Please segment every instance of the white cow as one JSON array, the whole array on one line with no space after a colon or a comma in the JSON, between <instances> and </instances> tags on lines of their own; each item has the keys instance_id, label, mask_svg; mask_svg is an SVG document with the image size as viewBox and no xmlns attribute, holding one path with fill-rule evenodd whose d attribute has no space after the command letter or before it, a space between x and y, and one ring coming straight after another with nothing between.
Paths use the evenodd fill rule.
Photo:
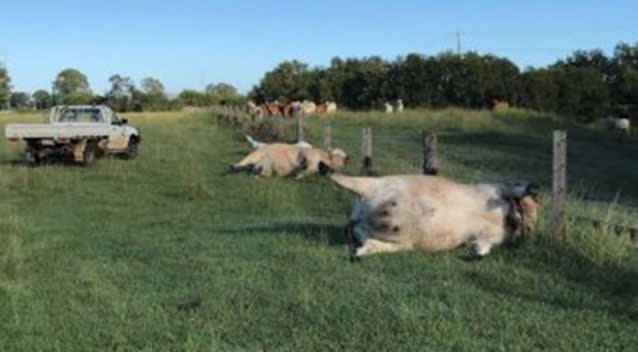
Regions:
<instances>
[{"instance_id":1,"label":"white cow","mask_svg":"<svg viewBox=\"0 0 638 352\"><path fill-rule=\"evenodd\" d=\"M253 101L248 101L247 105L246 106L246 111L251 117L259 119L262 119L264 115L264 112L261 107L257 106Z\"/></svg>"},{"instance_id":2,"label":"white cow","mask_svg":"<svg viewBox=\"0 0 638 352\"><path fill-rule=\"evenodd\" d=\"M618 118L610 116L602 120L601 119L599 123L601 128L609 130L615 130L620 131L625 134L629 135L631 131L631 123L630 119L626 118Z\"/></svg>"},{"instance_id":3,"label":"white cow","mask_svg":"<svg viewBox=\"0 0 638 352\"><path fill-rule=\"evenodd\" d=\"M384 106L385 112L389 114L392 113L393 113L394 109L393 105L389 102L385 102Z\"/></svg>"},{"instance_id":4,"label":"white cow","mask_svg":"<svg viewBox=\"0 0 638 352\"><path fill-rule=\"evenodd\" d=\"M349 223L351 255L353 259L377 253L416 250L426 253L466 246L472 259L478 259L488 254L494 246L502 244L515 244L523 235L532 230L536 222L539 209L539 200L533 186L500 183L484 184L462 184L440 177L419 175L378 177L351 177L335 174L330 177L337 185L354 193L357 197ZM327 173L331 171L326 165L320 165L321 173Z\"/></svg>"},{"instance_id":5,"label":"white cow","mask_svg":"<svg viewBox=\"0 0 638 352\"><path fill-rule=\"evenodd\" d=\"M329 101L327 102L326 103L326 113L329 114L335 113L337 110L337 104L334 102Z\"/></svg>"},{"instance_id":6,"label":"white cow","mask_svg":"<svg viewBox=\"0 0 638 352\"><path fill-rule=\"evenodd\" d=\"M301 110L304 115L311 115L316 113L316 105L314 102L306 100L305 100L301 102Z\"/></svg>"},{"instance_id":7,"label":"white cow","mask_svg":"<svg viewBox=\"0 0 638 352\"><path fill-rule=\"evenodd\" d=\"M394 107L396 112L399 113L403 112L404 108L404 105L402 99L397 99Z\"/></svg>"}]
</instances>

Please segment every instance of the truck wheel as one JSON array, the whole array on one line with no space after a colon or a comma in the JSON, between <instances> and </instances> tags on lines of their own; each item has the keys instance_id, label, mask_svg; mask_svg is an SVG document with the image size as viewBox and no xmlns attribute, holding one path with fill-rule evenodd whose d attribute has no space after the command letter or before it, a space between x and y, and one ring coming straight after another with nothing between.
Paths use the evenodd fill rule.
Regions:
<instances>
[{"instance_id":1,"label":"truck wheel","mask_svg":"<svg viewBox=\"0 0 638 352\"><path fill-rule=\"evenodd\" d=\"M26 162L27 160L28 165L34 167L39 166L41 162L41 158L36 150L27 150L25 154Z\"/></svg>"},{"instance_id":2,"label":"truck wheel","mask_svg":"<svg viewBox=\"0 0 638 352\"><path fill-rule=\"evenodd\" d=\"M129 140L127 148L124 156L125 156L126 159L134 159L137 157L138 149L138 142L134 140Z\"/></svg>"},{"instance_id":3,"label":"truck wheel","mask_svg":"<svg viewBox=\"0 0 638 352\"><path fill-rule=\"evenodd\" d=\"M93 144L89 144L87 143L83 153L83 159L81 163L81 165L86 167L90 165L94 162L96 153L96 146Z\"/></svg>"}]
</instances>

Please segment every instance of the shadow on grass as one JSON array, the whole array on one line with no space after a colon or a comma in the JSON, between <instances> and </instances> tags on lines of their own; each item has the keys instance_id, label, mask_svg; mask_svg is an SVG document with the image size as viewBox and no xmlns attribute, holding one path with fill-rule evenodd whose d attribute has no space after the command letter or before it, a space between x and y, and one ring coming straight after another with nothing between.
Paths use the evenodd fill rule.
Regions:
<instances>
[{"instance_id":1,"label":"shadow on grass","mask_svg":"<svg viewBox=\"0 0 638 352\"><path fill-rule=\"evenodd\" d=\"M486 272L475 272L467 273L468 281L479 289L497 296L513 297L524 301L539 302L559 309L604 311L621 320L627 320L638 324L638 272L632 262L621 265L595 263L569 247L551 247L534 244L528 250L504 253L502 257L506 266L531 272L547 281L545 286L530 282L524 278L512 278L503 280L503 274ZM561 281L566 283L570 291L558 290L550 287L554 284L565 286ZM637 258L628 258L634 263L638 262Z\"/></svg>"},{"instance_id":2,"label":"shadow on grass","mask_svg":"<svg viewBox=\"0 0 638 352\"><path fill-rule=\"evenodd\" d=\"M270 224L226 227L218 229L222 234L242 235L243 234L288 234L297 235L305 239L321 243L327 243L330 245L344 245L348 242L345 233L345 225L324 224L307 222L296 222L290 221L288 222L275 222Z\"/></svg>"}]
</instances>

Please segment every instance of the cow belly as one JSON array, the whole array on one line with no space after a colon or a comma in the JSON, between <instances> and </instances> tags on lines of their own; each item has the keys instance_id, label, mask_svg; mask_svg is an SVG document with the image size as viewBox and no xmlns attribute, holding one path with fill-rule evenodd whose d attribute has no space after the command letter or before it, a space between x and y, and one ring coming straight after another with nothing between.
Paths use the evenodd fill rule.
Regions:
<instances>
[{"instance_id":1,"label":"cow belly","mask_svg":"<svg viewBox=\"0 0 638 352\"><path fill-rule=\"evenodd\" d=\"M471 216L464 216L465 212L452 212L441 207L429 206L423 199L395 197L385 197L375 202L357 201L352 217L353 231L360 243L364 243L367 238L372 238L384 242L396 244L405 249L415 249L425 253L457 248L467 242L473 232L469 229L473 225L481 225L468 223ZM404 199L401 203L395 199Z\"/></svg>"}]
</instances>

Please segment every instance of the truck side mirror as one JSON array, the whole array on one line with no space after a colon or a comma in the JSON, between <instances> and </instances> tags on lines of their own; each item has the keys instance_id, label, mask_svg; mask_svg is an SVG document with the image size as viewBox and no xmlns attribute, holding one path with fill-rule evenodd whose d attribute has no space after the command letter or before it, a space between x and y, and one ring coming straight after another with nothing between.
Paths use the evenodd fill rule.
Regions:
<instances>
[{"instance_id":1,"label":"truck side mirror","mask_svg":"<svg viewBox=\"0 0 638 352\"><path fill-rule=\"evenodd\" d=\"M128 124L128 119L126 118L122 118L121 120L122 124Z\"/></svg>"}]
</instances>

